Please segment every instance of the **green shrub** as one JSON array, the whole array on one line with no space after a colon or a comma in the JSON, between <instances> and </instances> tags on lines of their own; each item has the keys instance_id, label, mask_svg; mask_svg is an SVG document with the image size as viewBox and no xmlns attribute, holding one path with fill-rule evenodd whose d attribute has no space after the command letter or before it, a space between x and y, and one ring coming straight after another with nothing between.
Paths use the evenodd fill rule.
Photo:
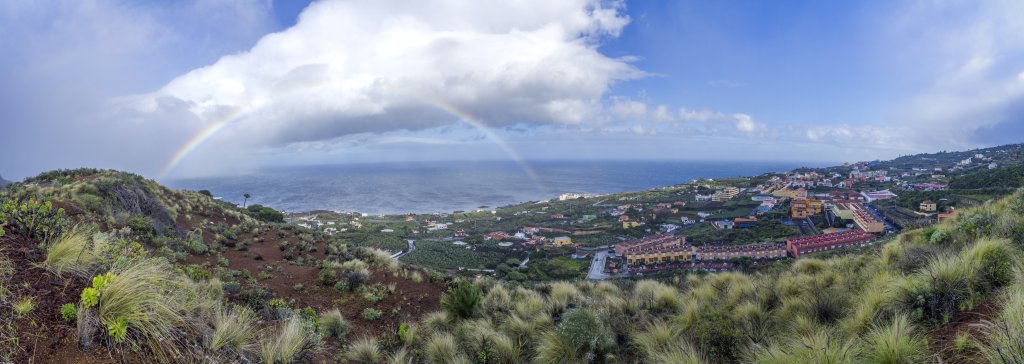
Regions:
<instances>
[{"instance_id":1,"label":"green shrub","mask_svg":"<svg viewBox=\"0 0 1024 364\"><path fill-rule=\"evenodd\" d=\"M365 308L362 312L362 317L366 320L375 320L379 318L383 315L382 311L379 310L374 308Z\"/></svg>"},{"instance_id":2,"label":"green shrub","mask_svg":"<svg viewBox=\"0 0 1024 364\"><path fill-rule=\"evenodd\" d=\"M464 319L471 318L479 314L481 308L482 298L480 288L476 285L467 281L459 281L456 285L441 301L442 306L451 316Z\"/></svg>"},{"instance_id":3,"label":"green shrub","mask_svg":"<svg viewBox=\"0 0 1024 364\"><path fill-rule=\"evenodd\" d=\"M77 308L75 304L71 303L67 303L60 306L60 314L62 319L67 322L72 322L76 320L77 316Z\"/></svg>"},{"instance_id":4,"label":"green shrub","mask_svg":"<svg viewBox=\"0 0 1024 364\"><path fill-rule=\"evenodd\" d=\"M35 310L36 305L32 298L28 296L24 296L17 300L13 302L13 307L14 311L17 316L23 316L28 314Z\"/></svg>"},{"instance_id":5,"label":"green shrub","mask_svg":"<svg viewBox=\"0 0 1024 364\"><path fill-rule=\"evenodd\" d=\"M978 274L976 282L979 290L984 293L1003 287L1011 283L1015 279L1016 257L1015 250L1008 240L1002 239L997 240L983 239L978 241L962 253L967 264L971 264Z\"/></svg>"},{"instance_id":6,"label":"green shrub","mask_svg":"<svg viewBox=\"0 0 1024 364\"><path fill-rule=\"evenodd\" d=\"M563 316L556 329L557 333L567 339L570 344L575 348L576 356L586 358L602 358L614 351L616 345L614 333L607 323L607 319L601 315L589 309L578 308L567 311Z\"/></svg>"}]
</instances>

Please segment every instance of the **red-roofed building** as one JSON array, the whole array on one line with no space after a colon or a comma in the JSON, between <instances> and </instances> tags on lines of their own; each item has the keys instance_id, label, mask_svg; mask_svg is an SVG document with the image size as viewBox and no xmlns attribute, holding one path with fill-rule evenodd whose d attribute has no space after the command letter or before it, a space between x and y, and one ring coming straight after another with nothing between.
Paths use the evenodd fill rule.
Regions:
<instances>
[{"instance_id":1,"label":"red-roofed building","mask_svg":"<svg viewBox=\"0 0 1024 364\"><path fill-rule=\"evenodd\" d=\"M875 235L859 230L845 232L807 237L789 239L786 244L787 249L794 258L799 258L800 255L810 253L830 250L848 246L861 245L875 240Z\"/></svg>"}]
</instances>

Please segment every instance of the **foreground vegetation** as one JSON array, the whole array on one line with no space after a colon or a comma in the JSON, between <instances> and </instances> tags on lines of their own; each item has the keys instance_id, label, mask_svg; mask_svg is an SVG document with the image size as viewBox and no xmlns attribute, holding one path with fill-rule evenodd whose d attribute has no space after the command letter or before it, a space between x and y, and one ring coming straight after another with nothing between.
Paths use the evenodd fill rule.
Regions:
<instances>
[{"instance_id":1,"label":"foreground vegetation","mask_svg":"<svg viewBox=\"0 0 1024 364\"><path fill-rule=\"evenodd\" d=\"M907 363L938 362L1024 363L1024 278L1020 256L1024 241L1024 190L961 212L941 225L910 231L867 253L823 259L805 258L750 274L732 272L629 281L561 281L546 283L443 277L394 261L383 251L346 245L312 236L306 242L291 226L270 222L266 211L252 212L222 205L202 194L169 190L131 175L92 171L56 174L5 189L0 208L0 362L28 362L41 355L53 362L133 361L157 362L556 363ZM234 268L251 250L267 253L261 262L271 268L250 272ZM395 282L421 288L426 301L395 297ZM312 282L277 277L284 272L311 273ZM39 332L64 334L39 347ZM433 281L446 286L443 296L426 290ZM331 297L320 304L296 305L310 297ZM438 307L433 313L411 314L412 307ZM286 287L264 287L260 281L289 281ZM375 304L387 300L403 302L386 308ZM282 260L272 260L266 247L274 248ZM396 243L365 241L365 247ZM421 253L442 254L423 245Z\"/></svg>"}]
</instances>

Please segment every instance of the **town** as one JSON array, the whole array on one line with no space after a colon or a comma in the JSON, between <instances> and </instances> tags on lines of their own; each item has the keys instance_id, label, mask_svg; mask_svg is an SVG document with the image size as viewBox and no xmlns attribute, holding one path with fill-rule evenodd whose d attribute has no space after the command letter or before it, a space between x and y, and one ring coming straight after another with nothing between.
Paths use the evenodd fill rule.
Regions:
<instances>
[{"instance_id":1,"label":"town","mask_svg":"<svg viewBox=\"0 0 1024 364\"><path fill-rule=\"evenodd\" d=\"M510 280L584 278L603 279L687 271L747 270L809 255L828 254L874 246L904 229L932 225L956 214L959 208L970 207L1004 194L1003 190L969 185L971 176L1009 166L1018 166L1023 158L1021 145L1014 145L967 152L929 154L903 157L890 161L867 161L826 168L806 168L757 176L699 180L650 190L609 194L566 193L547 201L538 201L486 210L395 216L373 216L352 212L342 213L323 211L290 215L289 219L304 228L311 229L355 245L384 249L403 261L466 274L494 274Z\"/></svg>"}]
</instances>

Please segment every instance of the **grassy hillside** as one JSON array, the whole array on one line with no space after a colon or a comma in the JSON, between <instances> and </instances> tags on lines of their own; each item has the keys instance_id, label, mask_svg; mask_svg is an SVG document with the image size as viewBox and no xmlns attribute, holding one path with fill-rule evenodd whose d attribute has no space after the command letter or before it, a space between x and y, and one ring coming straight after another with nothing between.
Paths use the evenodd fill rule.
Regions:
<instances>
[{"instance_id":1,"label":"grassy hillside","mask_svg":"<svg viewBox=\"0 0 1024 364\"><path fill-rule=\"evenodd\" d=\"M345 347L356 338L383 336L437 308L444 283L438 275L396 262L379 250L350 246L329 237L293 225L260 221L267 211L239 208L191 191L172 191L140 177L118 171L82 170L50 172L11 186L0 194L0 363L45 362L75 363L112 362L322 362L343 355Z\"/></svg>"},{"instance_id":2,"label":"grassy hillside","mask_svg":"<svg viewBox=\"0 0 1024 364\"><path fill-rule=\"evenodd\" d=\"M292 225L260 221L257 214L187 191L172 191L137 176L112 171L78 170L48 173L3 190L0 201L0 362L182 362L603 363L1017 363L1024 362L1024 280L1020 258L1024 240L1024 190L961 212L943 224L904 233L865 254L818 259L804 258L751 274L733 272L630 281L564 281L540 283L448 278L399 262L370 247L391 244L372 240L353 245Z\"/></svg>"},{"instance_id":3,"label":"grassy hillside","mask_svg":"<svg viewBox=\"0 0 1024 364\"><path fill-rule=\"evenodd\" d=\"M955 178L950 183L950 188L959 189L975 189L998 188L1018 188L1024 186L1024 165L1018 165L1014 166L1004 167L988 170L988 169L972 173Z\"/></svg>"}]
</instances>

